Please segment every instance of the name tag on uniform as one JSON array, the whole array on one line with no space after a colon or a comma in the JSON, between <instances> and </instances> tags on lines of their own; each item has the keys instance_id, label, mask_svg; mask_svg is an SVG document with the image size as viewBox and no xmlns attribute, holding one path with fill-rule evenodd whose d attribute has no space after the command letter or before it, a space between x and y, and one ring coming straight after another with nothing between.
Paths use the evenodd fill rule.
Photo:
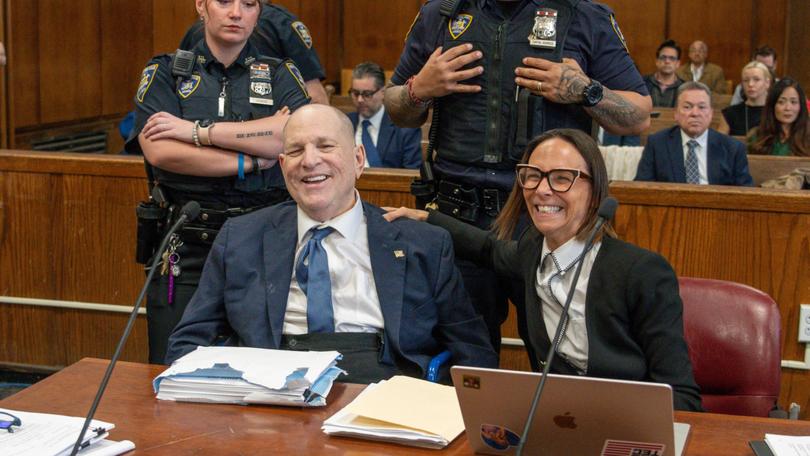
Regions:
<instances>
[{"instance_id":1,"label":"name tag on uniform","mask_svg":"<svg viewBox=\"0 0 810 456\"><path fill-rule=\"evenodd\" d=\"M271 72L268 64L262 63L252 63L250 68L249 103L272 106L273 105Z\"/></svg>"},{"instance_id":2,"label":"name tag on uniform","mask_svg":"<svg viewBox=\"0 0 810 456\"><path fill-rule=\"evenodd\" d=\"M547 8L542 8L537 10L534 20L534 24L528 39L530 46L537 48L552 49L556 49L556 23L558 14L556 10Z\"/></svg>"}]
</instances>

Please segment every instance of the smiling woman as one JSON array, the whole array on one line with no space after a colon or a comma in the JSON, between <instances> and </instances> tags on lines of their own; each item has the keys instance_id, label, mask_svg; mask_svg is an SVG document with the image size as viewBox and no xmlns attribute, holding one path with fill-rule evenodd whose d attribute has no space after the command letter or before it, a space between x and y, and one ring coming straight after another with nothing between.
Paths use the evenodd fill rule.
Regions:
<instances>
[{"instance_id":1,"label":"smiling woman","mask_svg":"<svg viewBox=\"0 0 810 456\"><path fill-rule=\"evenodd\" d=\"M172 238L166 252L154 252L154 246L145 247L146 255L162 255L161 273L149 285L147 299L150 363L163 363L168 337L197 287L203 264L218 231L227 218L244 214L289 198L276 160L282 148L281 132L290 112L310 102L299 73L293 62L262 56L248 40L257 22L262 6L258 0L196 0L194 4L204 27L204 38L190 50L153 58L144 69L135 99L136 113L134 132L126 146L129 153L144 154L150 176L150 192L167 212L155 223L165 229L178 215L177 209L190 200L198 201L202 208L200 218L188 222L179 235ZM161 232L151 233L153 239L161 239Z\"/></svg>"},{"instance_id":2,"label":"smiling woman","mask_svg":"<svg viewBox=\"0 0 810 456\"><path fill-rule=\"evenodd\" d=\"M435 211L427 212L401 208L388 213L389 220L401 216L424 220L447 229L451 233L457 255L480 263L501 275L524 280L525 314L517 316L526 322L528 329L527 345L532 347L540 365L551 346L551 336L562 319L563 330L556 356L550 369L554 373L666 383L673 387L675 409L700 411L701 403L683 335L682 304L674 271L662 256L618 240L608 223L602 225L593 246L587 251L585 240L596 226L598 207L608 195L608 180L605 165L596 143L586 134L578 130L560 129L544 133L529 143L517 171L517 179L506 205L495 223L494 232L481 230ZM580 281L576 284L569 314L563 317L562 309L575 274L566 274L583 262ZM513 234L519 222L527 213L533 223L513 241Z\"/></svg>"}]
</instances>

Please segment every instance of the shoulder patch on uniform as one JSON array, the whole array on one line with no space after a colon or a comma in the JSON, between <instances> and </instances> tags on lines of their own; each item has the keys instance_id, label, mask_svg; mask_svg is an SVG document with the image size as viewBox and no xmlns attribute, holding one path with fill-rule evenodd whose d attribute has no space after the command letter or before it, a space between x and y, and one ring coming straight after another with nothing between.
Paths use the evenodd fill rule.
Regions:
<instances>
[{"instance_id":1,"label":"shoulder patch on uniform","mask_svg":"<svg viewBox=\"0 0 810 456\"><path fill-rule=\"evenodd\" d=\"M448 28L452 38L457 40L468 29L471 24L473 20L473 16L465 13L466 14L460 14L448 23Z\"/></svg>"},{"instance_id":2,"label":"shoulder patch on uniform","mask_svg":"<svg viewBox=\"0 0 810 456\"><path fill-rule=\"evenodd\" d=\"M159 64L152 64L145 67L142 73L140 83L137 92L136 97L139 102L143 102L146 94L153 80L159 66Z\"/></svg>"},{"instance_id":3,"label":"shoulder patch on uniform","mask_svg":"<svg viewBox=\"0 0 810 456\"><path fill-rule=\"evenodd\" d=\"M405 36L404 42L405 40L406 42L411 33L416 23L419 19L421 14L421 10L419 11L418 11L411 24Z\"/></svg>"},{"instance_id":4,"label":"shoulder patch on uniform","mask_svg":"<svg viewBox=\"0 0 810 456\"><path fill-rule=\"evenodd\" d=\"M177 91L181 98L186 99L192 94L196 91L200 84L201 78L199 74L193 74L188 78L184 79L179 85Z\"/></svg>"},{"instance_id":5,"label":"shoulder patch on uniform","mask_svg":"<svg viewBox=\"0 0 810 456\"><path fill-rule=\"evenodd\" d=\"M629 53L629 49L627 45L626 41L615 18L615 14L610 14L610 22L614 31L625 49Z\"/></svg>"},{"instance_id":6,"label":"shoulder patch on uniform","mask_svg":"<svg viewBox=\"0 0 810 456\"><path fill-rule=\"evenodd\" d=\"M296 21L291 23L292 28L300 38L304 44L308 49L312 47L313 41L310 33L308 29L302 21Z\"/></svg>"},{"instance_id":7,"label":"shoulder patch on uniform","mask_svg":"<svg viewBox=\"0 0 810 456\"><path fill-rule=\"evenodd\" d=\"M285 66L290 73L299 85L301 89L304 93L306 97L310 97L305 86L305 82L303 77L300 71L293 62L285 62Z\"/></svg>"}]
</instances>

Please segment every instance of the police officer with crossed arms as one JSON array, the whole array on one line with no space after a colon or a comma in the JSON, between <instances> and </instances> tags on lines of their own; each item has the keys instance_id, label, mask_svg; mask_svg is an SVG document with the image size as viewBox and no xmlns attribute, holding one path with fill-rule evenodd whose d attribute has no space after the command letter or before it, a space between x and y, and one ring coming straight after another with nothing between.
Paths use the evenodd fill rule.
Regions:
<instances>
[{"instance_id":1,"label":"police officer with crossed arms","mask_svg":"<svg viewBox=\"0 0 810 456\"><path fill-rule=\"evenodd\" d=\"M394 122L403 127L418 127L427 120L429 107L433 107L430 155L422 171L422 179L412 187L418 202L435 204L439 210L478 227L488 228L499 212L514 181L514 168L528 140L551 128L574 127L591 133L593 120L609 132L620 135L635 135L647 128L652 104L643 81L628 53L621 31L609 7L586 0L428 0L421 8L413 24L392 79L393 86L386 90L385 106ZM508 312L505 296L513 285L500 282L493 273L459 261L467 290L486 321L494 347L500 347L500 326ZM520 308L522 299L518 291L512 299ZM519 320L519 331L525 335L525 323Z\"/></svg>"}]
</instances>

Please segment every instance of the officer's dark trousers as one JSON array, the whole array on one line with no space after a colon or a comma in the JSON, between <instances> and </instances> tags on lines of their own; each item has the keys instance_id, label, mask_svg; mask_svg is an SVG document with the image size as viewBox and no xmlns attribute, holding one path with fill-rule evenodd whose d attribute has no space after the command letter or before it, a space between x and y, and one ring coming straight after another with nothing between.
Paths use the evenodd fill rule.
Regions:
<instances>
[{"instance_id":1,"label":"officer's dark trousers","mask_svg":"<svg viewBox=\"0 0 810 456\"><path fill-rule=\"evenodd\" d=\"M180 276L174 278L172 303L168 303L168 275L160 275L160 268L156 273L147 290L147 323L149 343L149 362L155 364L163 364L168 345L168 339L174 328L178 324L187 305L197 288L200 278L202 269L211 247L207 244L185 243L176 250L180 257L179 263L181 270Z\"/></svg>"},{"instance_id":2,"label":"officer's dark trousers","mask_svg":"<svg viewBox=\"0 0 810 456\"><path fill-rule=\"evenodd\" d=\"M535 355L528 341L528 331L525 319L525 305L524 286L522 281L504 277L499 277L493 270L481 267L471 261L456 257L456 264L463 278L465 288L470 296L473 306L485 321L495 353L500 354L501 340L501 326L507 317L509 299L515 305L517 318L519 336L524 341L533 370L538 370ZM489 229L495 218L485 215L480 217L474 225L483 229ZM516 236L520 234L525 223L516 230Z\"/></svg>"}]
</instances>

